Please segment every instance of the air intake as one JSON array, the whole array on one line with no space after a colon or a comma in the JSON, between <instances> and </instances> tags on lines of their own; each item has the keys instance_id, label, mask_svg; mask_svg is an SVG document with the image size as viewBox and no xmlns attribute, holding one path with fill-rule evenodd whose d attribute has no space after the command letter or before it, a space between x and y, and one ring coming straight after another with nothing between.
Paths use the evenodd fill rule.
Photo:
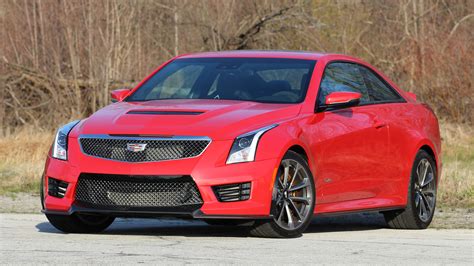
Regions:
<instances>
[{"instance_id":1,"label":"air intake","mask_svg":"<svg viewBox=\"0 0 474 266\"><path fill-rule=\"evenodd\" d=\"M139 176L94 174L82 173L79 177L77 185L75 198L77 204L85 207L114 210L142 210L149 209L156 211L189 212L200 208L203 203L197 186L191 176Z\"/></svg>"},{"instance_id":2,"label":"air intake","mask_svg":"<svg viewBox=\"0 0 474 266\"><path fill-rule=\"evenodd\" d=\"M48 195L59 198L63 198L65 196L66 190L67 192L68 183L63 181L59 180L49 177L48 180Z\"/></svg>"},{"instance_id":3,"label":"air intake","mask_svg":"<svg viewBox=\"0 0 474 266\"><path fill-rule=\"evenodd\" d=\"M248 200L250 197L251 185L250 181L246 183L232 184L228 185L216 186L213 187L214 192L217 198L220 202L230 202Z\"/></svg>"},{"instance_id":4,"label":"air intake","mask_svg":"<svg viewBox=\"0 0 474 266\"><path fill-rule=\"evenodd\" d=\"M182 137L176 136L163 138L149 137L110 136L98 135L82 135L79 139L82 151L87 155L102 158L126 162L152 162L183 159L197 157L201 155L211 142L210 138L204 137Z\"/></svg>"}]
</instances>

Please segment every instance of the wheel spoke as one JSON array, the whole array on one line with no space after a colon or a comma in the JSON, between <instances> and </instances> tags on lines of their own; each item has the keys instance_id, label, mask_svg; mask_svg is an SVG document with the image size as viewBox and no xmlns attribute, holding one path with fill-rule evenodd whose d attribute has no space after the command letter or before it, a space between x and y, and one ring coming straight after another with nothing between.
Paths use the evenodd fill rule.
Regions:
<instances>
[{"instance_id":1,"label":"wheel spoke","mask_svg":"<svg viewBox=\"0 0 474 266\"><path fill-rule=\"evenodd\" d=\"M422 177L422 181L418 184L421 186L423 186L424 183L427 175L429 166L430 166L428 161L426 159L424 162L424 167Z\"/></svg>"},{"instance_id":2,"label":"wheel spoke","mask_svg":"<svg viewBox=\"0 0 474 266\"><path fill-rule=\"evenodd\" d=\"M428 213L428 205L427 207L428 203L423 199L423 196L421 196L420 205L421 203L421 208L420 208L422 211L423 212L422 217L426 215L427 217ZM422 193L421 195L423 195Z\"/></svg>"},{"instance_id":3,"label":"wheel spoke","mask_svg":"<svg viewBox=\"0 0 474 266\"><path fill-rule=\"evenodd\" d=\"M421 182L421 180L420 180L422 177L424 169L424 165L423 161L420 161L420 162L417 168L417 183L420 184Z\"/></svg>"},{"instance_id":4,"label":"wheel spoke","mask_svg":"<svg viewBox=\"0 0 474 266\"><path fill-rule=\"evenodd\" d=\"M279 214L278 217L277 221L280 222L282 222L283 215L285 212L285 207L287 203L285 202L283 202L283 204Z\"/></svg>"},{"instance_id":5,"label":"wheel spoke","mask_svg":"<svg viewBox=\"0 0 474 266\"><path fill-rule=\"evenodd\" d=\"M419 192L416 192L415 195L415 205L417 208L421 205L420 204L421 197Z\"/></svg>"},{"instance_id":6,"label":"wheel spoke","mask_svg":"<svg viewBox=\"0 0 474 266\"><path fill-rule=\"evenodd\" d=\"M427 189L423 189L422 191L425 195L433 197L435 196L435 190L430 188L425 188Z\"/></svg>"},{"instance_id":7,"label":"wheel spoke","mask_svg":"<svg viewBox=\"0 0 474 266\"><path fill-rule=\"evenodd\" d=\"M287 190L290 192L291 192L295 191L300 190L307 187L310 183L308 182L306 178L305 178L302 183L299 184L293 187L291 187Z\"/></svg>"},{"instance_id":8,"label":"wheel spoke","mask_svg":"<svg viewBox=\"0 0 474 266\"><path fill-rule=\"evenodd\" d=\"M429 184L434 180L434 177L433 173L428 173L426 178L424 179L422 185L421 183L421 187L425 187Z\"/></svg>"},{"instance_id":9,"label":"wheel spoke","mask_svg":"<svg viewBox=\"0 0 474 266\"><path fill-rule=\"evenodd\" d=\"M297 176L299 169L300 171L301 165L299 164L297 164L291 181L289 187L292 187L295 180Z\"/></svg>"},{"instance_id":10,"label":"wheel spoke","mask_svg":"<svg viewBox=\"0 0 474 266\"><path fill-rule=\"evenodd\" d=\"M288 198L294 202L301 202L306 205L310 204L309 203L309 199L304 197L290 197Z\"/></svg>"},{"instance_id":11,"label":"wheel spoke","mask_svg":"<svg viewBox=\"0 0 474 266\"><path fill-rule=\"evenodd\" d=\"M420 218L423 217L424 217L424 216L427 212L426 205L423 199L421 199L420 202Z\"/></svg>"},{"instance_id":12,"label":"wheel spoke","mask_svg":"<svg viewBox=\"0 0 474 266\"><path fill-rule=\"evenodd\" d=\"M291 199L289 201L289 205L293 210L293 211L296 215L298 219L298 221L303 221L304 219L304 218L301 214L300 212Z\"/></svg>"},{"instance_id":13,"label":"wheel spoke","mask_svg":"<svg viewBox=\"0 0 474 266\"><path fill-rule=\"evenodd\" d=\"M286 167L285 165L284 172L284 179L283 183L284 187L286 187L288 182L289 172L289 165L287 165Z\"/></svg>"},{"instance_id":14,"label":"wheel spoke","mask_svg":"<svg viewBox=\"0 0 474 266\"><path fill-rule=\"evenodd\" d=\"M285 204L285 208L288 220L288 227L291 229L295 228L294 227L293 217L292 217L290 209L288 205L289 204Z\"/></svg>"},{"instance_id":15,"label":"wheel spoke","mask_svg":"<svg viewBox=\"0 0 474 266\"><path fill-rule=\"evenodd\" d=\"M431 202L422 192L421 195L422 200L425 204L425 210L430 213L431 211Z\"/></svg>"},{"instance_id":16,"label":"wheel spoke","mask_svg":"<svg viewBox=\"0 0 474 266\"><path fill-rule=\"evenodd\" d=\"M284 186L279 177L278 180L278 184L281 189L284 189Z\"/></svg>"}]
</instances>

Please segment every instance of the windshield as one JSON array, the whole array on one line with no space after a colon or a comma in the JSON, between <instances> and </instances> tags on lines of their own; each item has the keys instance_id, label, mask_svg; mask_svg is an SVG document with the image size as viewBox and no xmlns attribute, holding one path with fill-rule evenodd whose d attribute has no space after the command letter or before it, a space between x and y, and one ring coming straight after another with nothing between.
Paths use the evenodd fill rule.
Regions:
<instances>
[{"instance_id":1,"label":"windshield","mask_svg":"<svg viewBox=\"0 0 474 266\"><path fill-rule=\"evenodd\" d=\"M130 96L125 101L142 101L172 99L217 99L251 101L274 103L298 103L304 100L315 61L309 60L270 58L194 58L190 59L178 59L168 64L148 80Z\"/></svg>"}]
</instances>

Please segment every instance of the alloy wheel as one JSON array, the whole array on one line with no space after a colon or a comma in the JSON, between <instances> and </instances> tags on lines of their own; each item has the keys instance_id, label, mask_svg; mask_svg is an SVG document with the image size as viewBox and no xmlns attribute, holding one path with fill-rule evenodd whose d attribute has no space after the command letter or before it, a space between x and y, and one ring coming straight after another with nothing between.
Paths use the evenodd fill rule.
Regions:
<instances>
[{"instance_id":1,"label":"alloy wheel","mask_svg":"<svg viewBox=\"0 0 474 266\"><path fill-rule=\"evenodd\" d=\"M281 227L288 230L295 230L302 226L307 219L309 215L313 215L310 212L312 204L314 204L314 196L311 187L310 176L302 165L294 159L284 159L281 163L278 178L275 205L276 209L274 218L276 223Z\"/></svg>"},{"instance_id":2,"label":"alloy wheel","mask_svg":"<svg viewBox=\"0 0 474 266\"><path fill-rule=\"evenodd\" d=\"M419 163L416 170L417 178L415 181L414 189L415 197L415 204L418 215L421 221L426 222L430 220L433 214L435 206L436 196L436 182L432 165L425 157Z\"/></svg>"}]
</instances>

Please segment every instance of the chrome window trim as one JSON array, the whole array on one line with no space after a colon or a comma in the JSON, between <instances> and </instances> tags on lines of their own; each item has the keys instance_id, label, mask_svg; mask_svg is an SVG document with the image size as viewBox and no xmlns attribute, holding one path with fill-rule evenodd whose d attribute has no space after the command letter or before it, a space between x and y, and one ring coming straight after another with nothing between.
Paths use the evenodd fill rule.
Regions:
<instances>
[{"instance_id":1,"label":"chrome window trim","mask_svg":"<svg viewBox=\"0 0 474 266\"><path fill-rule=\"evenodd\" d=\"M207 149L212 142L212 139L206 136L181 136L159 137L152 137L154 136L146 137L148 136L143 137L137 136L138 137L130 136L113 136L105 134L83 134L78 137L78 143L82 154L89 157L101 159L115 162L135 164L140 163L155 163L171 161L183 160L196 158L201 156ZM82 139L106 139L129 140L133 141L140 140L145 140L182 141L191 140L189 141L201 140L205 140L209 142L204 148L201 153L195 156L191 157L175 159L168 159L157 161L151 161L133 162L123 161L90 155L84 152L82 145L80 141Z\"/></svg>"}]
</instances>

